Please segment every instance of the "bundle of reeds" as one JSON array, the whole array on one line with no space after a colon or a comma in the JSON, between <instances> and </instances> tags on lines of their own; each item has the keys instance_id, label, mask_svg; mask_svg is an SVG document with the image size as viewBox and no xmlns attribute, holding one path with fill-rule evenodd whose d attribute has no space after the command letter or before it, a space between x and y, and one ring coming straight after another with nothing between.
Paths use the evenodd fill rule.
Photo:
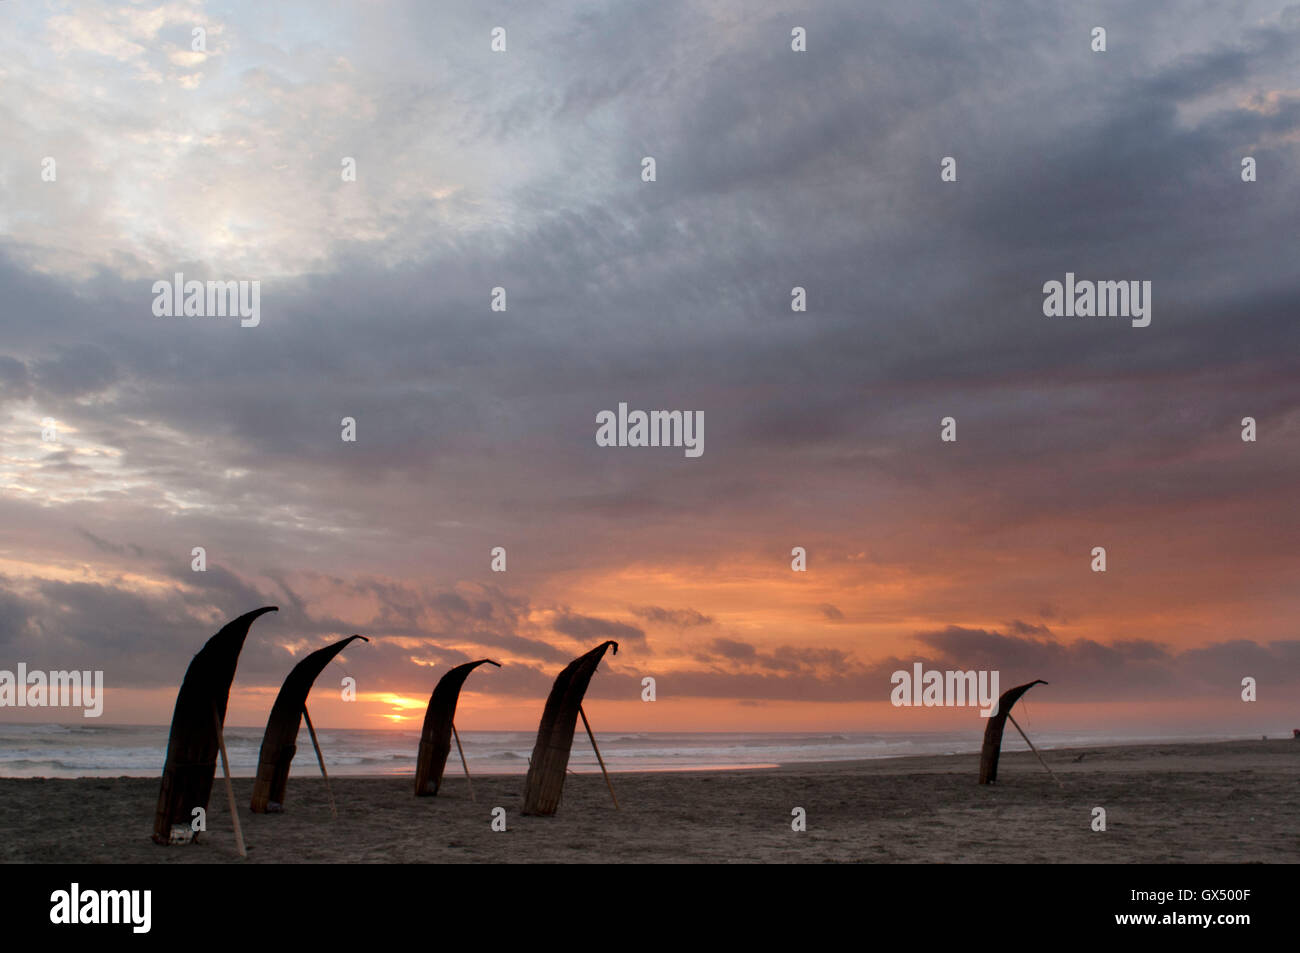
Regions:
<instances>
[{"instance_id":1,"label":"bundle of reeds","mask_svg":"<svg viewBox=\"0 0 1300 953\"><path fill-rule=\"evenodd\" d=\"M617 655L618 643L611 640L605 642L571 662L556 679L545 706L526 779L523 811L525 815L553 815L558 807L563 786L573 738L583 699L590 681L606 651L611 645Z\"/></svg>"},{"instance_id":2,"label":"bundle of reeds","mask_svg":"<svg viewBox=\"0 0 1300 953\"><path fill-rule=\"evenodd\" d=\"M999 698L997 712L988 719L984 736L980 765L979 784L987 784L996 781L1001 742L1006 721L1009 716L1012 707L1029 689L1038 684L1048 684L1045 680L1038 679L1022 685L1014 687L1003 693Z\"/></svg>"},{"instance_id":3,"label":"bundle of reeds","mask_svg":"<svg viewBox=\"0 0 1300 953\"><path fill-rule=\"evenodd\" d=\"M484 662L500 668L501 664L487 658L455 666L441 678L433 691L426 711L419 748L415 780L415 796L437 795L441 782L454 730L454 716L461 688L471 672Z\"/></svg>"},{"instance_id":4,"label":"bundle of reeds","mask_svg":"<svg viewBox=\"0 0 1300 953\"><path fill-rule=\"evenodd\" d=\"M215 776L215 769L229 693L242 647L253 622L263 614L278 610L273 605L250 611L228 623L202 647L190 663L178 694L171 725L152 838L159 844L172 844L174 826L190 831L195 807L206 810Z\"/></svg>"},{"instance_id":5,"label":"bundle of reeds","mask_svg":"<svg viewBox=\"0 0 1300 953\"><path fill-rule=\"evenodd\" d=\"M291 763L296 751L296 740L306 708L306 701L315 680L333 658L355 639L370 640L355 634L309 654L296 664L284 681L270 713L260 749L258 770L250 804L251 810L256 813L276 812L282 809ZM325 773L323 757L316 747L323 775Z\"/></svg>"}]
</instances>

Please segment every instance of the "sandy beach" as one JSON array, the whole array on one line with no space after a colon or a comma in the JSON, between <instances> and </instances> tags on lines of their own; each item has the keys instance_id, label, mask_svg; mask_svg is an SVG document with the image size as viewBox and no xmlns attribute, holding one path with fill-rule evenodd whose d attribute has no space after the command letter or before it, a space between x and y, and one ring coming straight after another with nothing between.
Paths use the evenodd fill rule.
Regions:
<instances>
[{"instance_id":1,"label":"sandy beach","mask_svg":"<svg viewBox=\"0 0 1300 953\"><path fill-rule=\"evenodd\" d=\"M220 774L209 807L209 831L200 845L160 848L149 839L159 779L0 779L0 857L4 862L149 863L747 862L958 863L1300 862L1300 741L1273 740L1060 749L1043 753L1065 788L1060 788L1029 752L1004 752L997 786L977 786L977 754L797 765L764 770L623 774L612 777L622 810L615 810L600 775L570 775L559 814L550 818L521 816L522 776L476 778L477 803L470 802L464 778L448 774L441 797L416 799L408 777L334 779L340 818L331 820L325 786L319 778L292 778L284 815L252 815L247 809L252 779L234 780L249 859L238 859ZM791 831L792 808L806 809L807 831ZM1090 829L1095 806L1107 810L1105 833ZM493 832L491 810L505 808L508 830Z\"/></svg>"}]
</instances>

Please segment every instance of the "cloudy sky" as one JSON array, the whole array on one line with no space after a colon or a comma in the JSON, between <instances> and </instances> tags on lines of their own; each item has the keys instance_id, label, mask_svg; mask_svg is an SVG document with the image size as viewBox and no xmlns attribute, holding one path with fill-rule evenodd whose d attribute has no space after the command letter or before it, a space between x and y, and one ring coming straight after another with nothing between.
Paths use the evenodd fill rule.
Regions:
<instances>
[{"instance_id":1,"label":"cloudy sky","mask_svg":"<svg viewBox=\"0 0 1300 953\"><path fill-rule=\"evenodd\" d=\"M590 689L597 728L982 730L976 713L891 708L889 674L899 667L998 668L1004 687L1036 677L1035 722L1060 728L1281 730L1300 723L1299 587L1300 351L1300 5L1275 2L1050 3L464 2L2 2L0 19L0 667L104 669L107 722L166 723L188 659L226 619L264 603L281 607L253 628L234 684L231 723L260 725L295 655L356 631L365 635L317 683L318 721L342 727L417 726L432 685L449 664L488 655L506 664L470 679L460 721L471 727L532 728L554 673L606 637L622 643ZM1152 281L1152 322L1043 316L1043 285L1065 277ZM597 447L595 414L618 406L704 411L705 450ZM154 316L152 284L179 272L192 279L261 281L261 320ZM4 711L4 719L74 718L76 713ZM337 701L342 675L358 678L357 702ZM1245 676L1259 679L1259 703L1240 701ZM657 678L658 702L639 700L644 675ZM1092 547L1106 547L1108 572L1091 572ZM940 182L942 157L957 159L957 182ZM807 312L791 311L792 287L807 288ZM807 29L807 53L791 51L792 28ZM945 416L957 419L957 442L939 440ZM807 549L807 573L790 569L794 546ZM1106 27L1107 52L1091 50L1093 27ZM207 572L191 571L193 547L206 548ZM507 549L507 572L490 570L495 546ZM341 418L356 418L356 442L341 440ZM491 310L492 288L507 289L507 311ZM1257 419L1258 440L1241 440L1244 416ZM1244 156L1255 157L1258 181L1242 182Z\"/></svg>"}]
</instances>

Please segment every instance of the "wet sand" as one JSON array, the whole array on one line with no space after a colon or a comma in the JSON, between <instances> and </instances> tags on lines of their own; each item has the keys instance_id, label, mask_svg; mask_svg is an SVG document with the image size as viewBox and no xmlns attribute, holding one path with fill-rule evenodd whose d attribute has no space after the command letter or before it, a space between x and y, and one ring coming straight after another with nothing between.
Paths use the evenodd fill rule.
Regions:
<instances>
[{"instance_id":1,"label":"wet sand","mask_svg":"<svg viewBox=\"0 0 1300 953\"><path fill-rule=\"evenodd\" d=\"M160 847L150 840L159 779L0 779L0 861L82 863L684 862L1027 863L1300 862L1300 741L1287 739L1064 749L1043 753L1065 788L1061 789L1029 752L1004 752L996 786L979 786L977 754L794 765L743 771L619 774L612 776L621 809L616 811L600 774L570 774L558 815L548 818L521 816L523 776L484 776L473 781L477 802L471 802L463 776L448 773L440 797L416 799L408 777L333 779L340 818L332 821L324 784L319 777L292 777L283 815L254 815L247 810L253 780L237 777L234 785L249 856L238 858L220 773L209 806L209 830L196 845ZM507 831L492 830L492 808L505 808ZM807 831L792 831L793 808L806 810ZM1093 808L1106 809L1106 831L1092 831Z\"/></svg>"}]
</instances>

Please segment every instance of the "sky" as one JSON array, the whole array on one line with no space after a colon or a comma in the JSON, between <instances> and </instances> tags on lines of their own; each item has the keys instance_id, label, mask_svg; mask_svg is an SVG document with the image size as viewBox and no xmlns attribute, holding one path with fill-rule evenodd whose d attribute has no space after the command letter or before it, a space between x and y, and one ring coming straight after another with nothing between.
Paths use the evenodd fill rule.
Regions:
<instances>
[{"instance_id":1,"label":"sky","mask_svg":"<svg viewBox=\"0 0 1300 953\"><path fill-rule=\"evenodd\" d=\"M0 668L103 670L106 723L166 724L189 659L226 620L263 604L281 608L255 624L239 662L228 722L259 726L295 658L353 632L363 634L316 682L314 720L335 727L418 727L432 686L449 665L488 656L504 664L470 677L457 720L463 728L532 728L552 679L568 660L608 638L621 643L592 682L586 708L598 730L983 731L976 710L891 706L894 670L998 670L1002 687L1046 678L1027 700L1036 723L1060 729L1267 733L1299 726L1300 350L1300 5L1274 2L1049 3L493 2L5 2L0 14ZM703 412L705 451L596 445L596 415L619 406ZM1044 315L1045 282L1081 279L1151 281L1151 321ZM186 279L260 281L260 319L155 316L153 284ZM80 721L79 711L1 709L3 721ZM343 677L356 678L356 701L339 697Z\"/></svg>"}]
</instances>

